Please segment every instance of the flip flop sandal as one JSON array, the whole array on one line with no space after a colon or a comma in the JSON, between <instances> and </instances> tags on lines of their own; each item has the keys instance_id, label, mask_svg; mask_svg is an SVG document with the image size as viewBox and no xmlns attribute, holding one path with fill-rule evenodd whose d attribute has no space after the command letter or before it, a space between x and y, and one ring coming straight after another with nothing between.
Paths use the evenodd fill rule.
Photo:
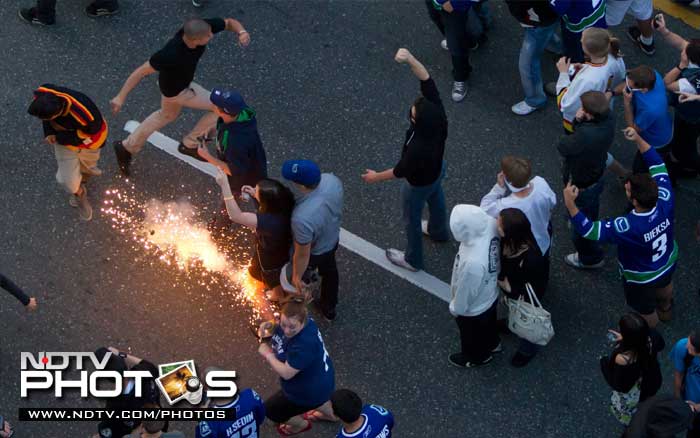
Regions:
<instances>
[{"instance_id":1,"label":"flip flop sandal","mask_svg":"<svg viewBox=\"0 0 700 438\"><path fill-rule=\"evenodd\" d=\"M313 422L320 421L322 420L314 414L318 411L314 410L310 410L312 411L305 412L302 416L303 419L309 422Z\"/></svg>"},{"instance_id":2,"label":"flip flop sandal","mask_svg":"<svg viewBox=\"0 0 700 438\"><path fill-rule=\"evenodd\" d=\"M311 422L307 420L307 426L301 430L297 432L293 433L287 431L286 429L286 425L282 424L279 424L276 429L280 436L284 437L293 436L303 433L310 430L312 428L312 424Z\"/></svg>"}]
</instances>

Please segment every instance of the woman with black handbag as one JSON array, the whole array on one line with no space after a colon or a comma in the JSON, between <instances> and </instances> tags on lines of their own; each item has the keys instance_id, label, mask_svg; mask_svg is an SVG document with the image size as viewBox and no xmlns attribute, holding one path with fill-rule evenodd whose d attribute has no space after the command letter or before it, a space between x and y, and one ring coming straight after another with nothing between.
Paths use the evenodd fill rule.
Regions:
<instances>
[{"instance_id":1,"label":"woman with black handbag","mask_svg":"<svg viewBox=\"0 0 700 438\"><path fill-rule=\"evenodd\" d=\"M645 319L639 314L634 311L623 316L619 322L619 331L609 330L615 341L615 346L610 355L600 359L601 369L607 383L613 390L611 397L611 410L619 422L627 427L639 403L656 394L662 383L662 376L657 357L658 352L664 349L665 343L660 334L649 327Z\"/></svg>"},{"instance_id":2,"label":"woman with black handbag","mask_svg":"<svg viewBox=\"0 0 700 438\"><path fill-rule=\"evenodd\" d=\"M520 209L508 208L501 211L497 220L499 233L501 237L501 270L499 276L498 284L508 299L517 300L522 296L528 302L527 284L531 286L538 299L542 298L548 283L549 269L548 260L543 256L531 230L531 224L527 217ZM539 346L521 337L519 347L511 361L511 365L518 368L523 367L528 364L539 350Z\"/></svg>"}]
</instances>

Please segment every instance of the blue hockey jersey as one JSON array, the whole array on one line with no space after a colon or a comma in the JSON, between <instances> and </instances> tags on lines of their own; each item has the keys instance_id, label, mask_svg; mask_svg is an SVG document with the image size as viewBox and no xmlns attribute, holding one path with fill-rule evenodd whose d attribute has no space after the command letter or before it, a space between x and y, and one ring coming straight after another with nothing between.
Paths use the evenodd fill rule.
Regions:
<instances>
[{"instance_id":1,"label":"blue hockey jersey","mask_svg":"<svg viewBox=\"0 0 700 438\"><path fill-rule=\"evenodd\" d=\"M222 406L212 406L212 408L227 409L235 409L236 415L236 420L216 421L201 421L196 428L196 438L258 438L260 434L259 430L265 418L265 408L263 402L255 391L251 389L246 389L239 393L238 397L228 405Z\"/></svg>"},{"instance_id":2,"label":"blue hockey jersey","mask_svg":"<svg viewBox=\"0 0 700 438\"><path fill-rule=\"evenodd\" d=\"M607 28L607 24L605 19L606 5L606 0L550 0L551 7L562 17L565 29L573 33L580 33L587 28L592 27Z\"/></svg>"},{"instance_id":3,"label":"blue hockey jersey","mask_svg":"<svg viewBox=\"0 0 700 438\"><path fill-rule=\"evenodd\" d=\"M351 433L346 432L342 426L336 438L390 438L392 429L394 425L394 420L393 415L389 411L382 407L377 405L364 405L361 416L364 418L364 422L360 429Z\"/></svg>"},{"instance_id":4,"label":"blue hockey jersey","mask_svg":"<svg viewBox=\"0 0 700 438\"><path fill-rule=\"evenodd\" d=\"M581 211L571 219L578 233L587 239L618 244L618 260L621 273L625 280L632 283L649 283L657 279L674 267L678 256L678 246L674 239L673 231L674 219L674 199L671 185L665 164L653 147L642 155L649 168L650 173L658 185L658 198L656 206L648 212L640 213L633 211L624 216L592 222Z\"/></svg>"}]
</instances>

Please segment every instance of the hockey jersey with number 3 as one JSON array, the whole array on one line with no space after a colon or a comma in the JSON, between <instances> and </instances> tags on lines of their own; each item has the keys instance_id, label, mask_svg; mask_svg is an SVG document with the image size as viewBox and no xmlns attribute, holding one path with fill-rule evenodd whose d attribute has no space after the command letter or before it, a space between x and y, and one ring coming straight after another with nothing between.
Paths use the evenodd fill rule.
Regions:
<instances>
[{"instance_id":1,"label":"hockey jersey with number 3","mask_svg":"<svg viewBox=\"0 0 700 438\"><path fill-rule=\"evenodd\" d=\"M394 425L394 419L392 414L386 409L377 405L367 405L363 407L361 415L364 420L363 424L358 430L351 433L345 431L342 427L335 438L391 438L391 431Z\"/></svg>"},{"instance_id":2,"label":"hockey jersey with number 3","mask_svg":"<svg viewBox=\"0 0 700 438\"><path fill-rule=\"evenodd\" d=\"M633 211L624 216L600 221L590 221L581 211L571 219L578 233L587 239L618 244L618 260L621 272L626 281L632 283L651 283L674 268L678 255L678 246L674 239L674 199L671 185L665 164L655 150L652 148L642 155L649 169L651 175L658 185L658 198L656 206L648 212L640 213Z\"/></svg>"}]
</instances>

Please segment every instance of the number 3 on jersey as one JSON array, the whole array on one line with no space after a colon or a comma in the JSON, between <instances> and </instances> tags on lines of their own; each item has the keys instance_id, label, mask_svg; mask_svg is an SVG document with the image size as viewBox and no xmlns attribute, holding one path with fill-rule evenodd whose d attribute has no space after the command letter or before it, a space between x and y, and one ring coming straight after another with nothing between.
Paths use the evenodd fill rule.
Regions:
<instances>
[{"instance_id":1,"label":"number 3 on jersey","mask_svg":"<svg viewBox=\"0 0 700 438\"><path fill-rule=\"evenodd\" d=\"M667 250L667 239L666 232L654 240L652 244L652 247L655 251L652 258L652 262L656 262L663 257Z\"/></svg>"}]
</instances>

